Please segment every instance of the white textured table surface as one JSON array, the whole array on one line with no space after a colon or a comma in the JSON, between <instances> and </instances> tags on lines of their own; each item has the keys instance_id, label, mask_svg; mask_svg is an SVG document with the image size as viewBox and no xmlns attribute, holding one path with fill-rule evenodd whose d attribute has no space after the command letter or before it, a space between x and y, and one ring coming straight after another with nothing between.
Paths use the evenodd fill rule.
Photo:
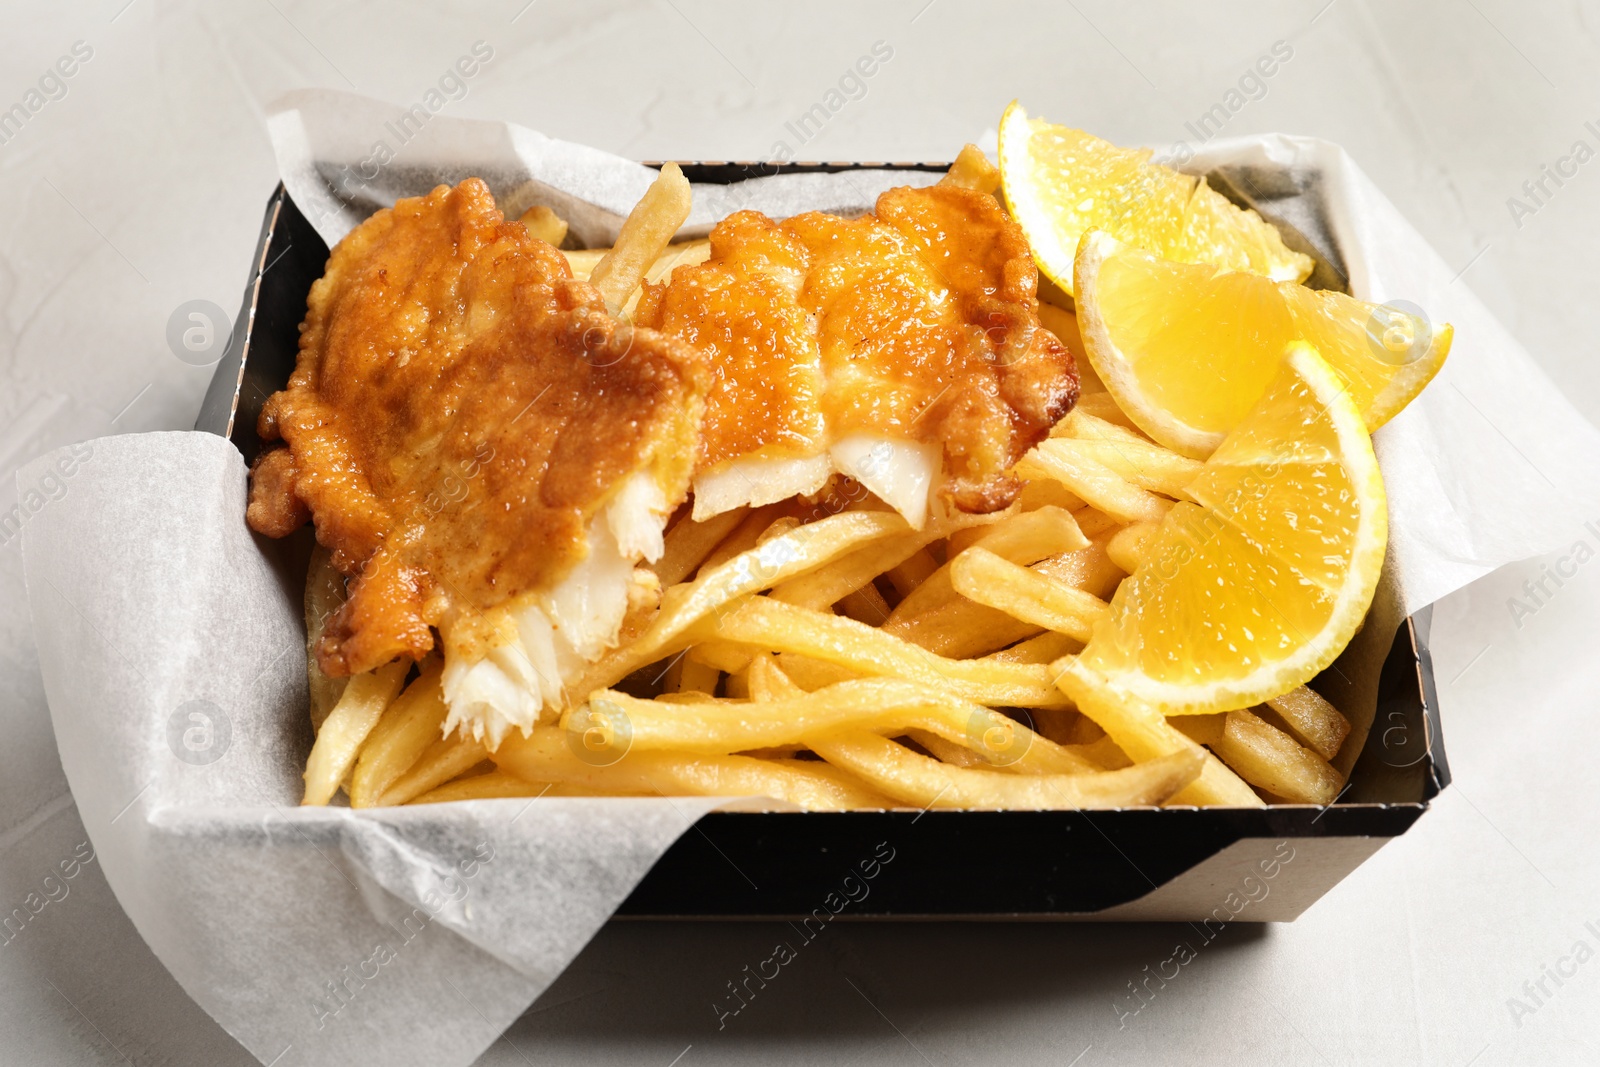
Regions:
<instances>
[{"instance_id":1,"label":"white textured table surface","mask_svg":"<svg viewBox=\"0 0 1600 1067\"><path fill-rule=\"evenodd\" d=\"M1113 5L1102 0L1020 6L1014 12L956 0L824 4L768 16L751 6L676 0L637 4L510 0L489 4L334 5L268 0L219 4L101 1L7 6L0 59L0 510L12 505L11 471L46 448L87 436L189 425L210 372L175 359L165 339L169 314L192 298L234 309L265 198L276 180L261 111L282 90L320 84L410 103L480 40L494 52L449 113L505 119L638 158L768 158L783 141L797 158L940 159L993 126L1009 99L1121 142L1171 147L1281 40L1293 54L1228 117L1226 133L1284 130L1340 141L1526 345L1581 411L1600 420L1600 380L1592 319L1600 187L1600 6L1483 0ZM834 929L719 1032L712 1005L745 964L767 957L778 932L762 925L612 925L482 1062L823 1063L1600 1064L1600 813L1592 770L1600 742L1600 567L1586 566L1600 542L1597 523L1570 531L1575 550L1504 570L1439 605L1433 641L1454 784L1411 832L1388 846L1292 926L1231 928L1137 1015L1118 1021L1127 983L1169 956L1183 929L1163 926L848 925ZM27 923L0 942L0 1063L247 1064L251 1059L184 995L140 941L93 863L73 865L84 834L60 771L28 634L17 541L0 548L0 914L34 901ZM877 42L893 56L803 143L791 127ZM1514 620L1507 601L1565 557L1535 614ZM19 130L2 113L14 103L38 106Z\"/></svg>"}]
</instances>

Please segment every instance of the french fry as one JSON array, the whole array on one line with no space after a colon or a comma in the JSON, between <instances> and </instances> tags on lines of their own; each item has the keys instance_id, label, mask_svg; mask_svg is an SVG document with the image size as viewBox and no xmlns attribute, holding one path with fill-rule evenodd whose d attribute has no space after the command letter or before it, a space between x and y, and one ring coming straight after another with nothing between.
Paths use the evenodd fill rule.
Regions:
<instances>
[{"instance_id":1,"label":"french fry","mask_svg":"<svg viewBox=\"0 0 1600 1067\"><path fill-rule=\"evenodd\" d=\"M706 573L723 565L734 557L758 547L767 531L783 517L788 508L787 502L780 502L747 510L722 542L717 544L701 564L697 573Z\"/></svg>"},{"instance_id":2,"label":"french fry","mask_svg":"<svg viewBox=\"0 0 1600 1067\"><path fill-rule=\"evenodd\" d=\"M698 692L713 696L721 679L721 671L714 667L698 662L691 657L685 657L682 670L678 674L676 688L670 691L679 693Z\"/></svg>"},{"instance_id":3,"label":"french fry","mask_svg":"<svg viewBox=\"0 0 1600 1067\"><path fill-rule=\"evenodd\" d=\"M1062 633L1047 631L984 657L995 662L1016 663L1052 663L1063 656L1081 649L1082 643Z\"/></svg>"},{"instance_id":4,"label":"french fry","mask_svg":"<svg viewBox=\"0 0 1600 1067\"><path fill-rule=\"evenodd\" d=\"M545 796L554 790L552 784L529 781L501 771L493 771L453 780L411 800L410 804L425 804L464 800Z\"/></svg>"},{"instance_id":5,"label":"french fry","mask_svg":"<svg viewBox=\"0 0 1600 1067\"><path fill-rule=\"evenodd\" d=\"M748 678L749 667L747 662L745 667L739 670L727 673L723 686L725 697L733 700L748 701L750 697Z\"/></svg>"},{"instance_id":6,"label":"french fry","mask_svg":"<svg viewBox=\"0 0 1600 1067\"><path fill-rule=\"evenodd\" d=\"M887 570L884 574L899 597L903 598L935 572L940 565L927 548L922 548L900 564Z\"/></svg>"},{"instance_id":7,"label":"french fry","mask_svg":"<svg viewBox=\"0 0 1600 1067\"><path fill-rule=\"evenodd\" d=\"M998 191L1000 183L999 171L975 145L969 143L963 146L951 167L940 181L940 185L951 185L974 190L992 195Z\"/></svg>"},{"instance_id":8,"label":"french fry","mask_svg":"<svg viewBox=\"0 0 1600 1067\"><path fill-rule=\"evenodd\" d=\"M974 547L952 560L952 581L957 592L976 603L1000 610L1022 621L1087 642L1097 622L1107 617L1109 610L1107 603L1092 595L1005 560L981 547Z\"/></svg>"},{"instance_id":9,"label":"french fry","mask_svg":"<svg viewBox=\"0 0 1600 1067\"><path fill-rule=\"evenodd\" d=\"M1110 392L1098 392L1081 395L1075 409L1079 411L1132 430L1138 431L1137 424L1119 407Z\"/></svg>"},{"instance_id":10,"label":"french fry","mask_svg":"<svg viewBox=\"0 0 1600 1067\"><path fill-rule=\"evenodd\" d=\"M1082 440L1110 441L1138 446L1148 446L1155 443L1140 430L1091 414L1080 407L1075 407L1052 427L1049 436L1053 438L1068 438Z\"/></svg>"},{"instance_id":11,"label":"french fry","mask_svg":"<svg viewBox=\"0 0 1600 1067\"><path fill-rule=\"evenodd\" d=\"M1101 770L1115 770L1133 764L1094 721L1071 707L1032 709L1034 730Z\"/></svg>"},{"instance_id":12,"label":"french fry","mask_svg":"<svg viewBox=\"0 0 1600 1067\"><path fill-rule=\"evenodd\" d=\"M1086 505L1074 511L1074 517L1085 536L1091 539L1097 539L1102 534L1115 531L1125 525L1125 521L1108 515L1097 509Z\"/></svg>"},{"instance_id":13,"label":"french fry","mask_svg":"<svg viewBox=\"0 0 1600 1067\"><path fill-rule=\"evenodd\" d=\"M663 692L655 697L656 701L663 704L692 704L715 703L720 699L709 693L699 690L686 689L676 692Z\"/></svg>"},{"instance_id":14,"label":"french fry","mask_svg":"<svg viewBox=\"0 0 1600 1067\"><path fill-rule=\"evenodd\" d=\"M805 768L796 761L777 761L730 755L695 755L657 751L631 751L614 763L603 765L580 758L569 745L566 730L540 726L527 739L515 733L503 742L492 758L502 770L530 780L570 783L608 792L622 791L640 794L730 796L766 796L812 810L837 810L890 806L885 798L867 787L851 785L838 776Z\"/></svg>"},{"instance_id":15,"label":"french fry","mask_svg":"<svg viewBox=\"0 0 1600 1067\"><path fill-rule=\"evenodd\" d=\"M790 756L773 756L767 761L780 768L800 772L810 779L820 779L831 782L840 790L858 794L863 798L851 810L867 808L883 810L894 808L895 804L891 798L873 789L858 776L819 759L801 759Z\"/></svg>"},{"instance_id":16,"label":"french fry","mask_svg":"<svg viewBox=\"0 0 1600 1067\"><path fill-rule=\"evenodd\" d=\"M994 762L978 751L950 741L932 732L914 728L907 730L905 736L914 741L942 762L955 766L999 771L1007 773L1030 774L1063 773L1053 769L1046 769L1033 761L1022 760ZM1075 759L1078 768L1064 773L1093 773L1128 766L1132 763L1123 757L1116 764L1108 765L1097 758L1101 753L1080 746L1060 745L1060 751ZM1036 736L1054 743L1041 729Z\"/></svg>"},{"instance_id":17,"label":"french fry","mask_svg":"<svg viewBox=\"0 0 1600 1067\"><path fill-rule=\"evenodd\" d=\"M1268 706L1279 715L1297 738L1324 759L1331 760L1338 754L1351 728L1350 721L1330 703L1308 687L1302 685L1296 689L1267 701Z\"/></svg>"},{"instance_id":18,"label":"french fry","mask_svg":"<svg viewBox=\"0 0 1600 1067\"><path fill-rule=\"evenodd\" d=\"M467 772L488 758L488 752L482 742L458 734L435 740L423 754L414 766L398 779L379 799L376 806L393 806L408 803Z\"/></svg>"},{"instance_id":19,"label":"french fry","mask_svg":"<svg viewBox=\"0 0 1600 1067\"><path fill-rule=\"evenodd\" d=\"M940 655L956 659L983 656L1038 635L1042 628L1001 611L966 599L947 584L948 596L937 606L916 614L905 609L918 603L907 597L880 629ZM1103 599L1109 597L1125 574L1110 560L1105 548L1110 536L1099 536L1085 548L1034 564L1031 569L1051 580ZM949 584L949 569L943 569L931 580Z\"/></svg>"},{"instance_id":20,"label":"french fry","mask_svg":"<svg viewBox=\"0 0 1600 1067\"><path fill-rule=\"evenodd\" d=\"M1020 707L1051 706L1065 702L1050 683L1049 668L1033 665L947 659L854 620L798 608L764 597L749 597L729 610L696 625L694 635L736 642L767 650L791 652L833 663L861 673L899 678L940 688L952 695L980 704Z\"/></svg>"},{"instance_id":21,"label":"french fry","mask_svg":"<svg viewBox=\"0 0 1600 1067\"><path fill-rule=\"evenodd\" d=\"M1109 736L1103 736L1092 742L1071 745L1072 750L1081 754L1108 769L1118 769L1132 765L1131 761Z\"/></svg>"},{"instance_id":22,"label":"french fry","mask_svg":"<svg viewBox=\"0 0 1600 1067\"><path fill-rule=\"evenodd\" d=\"M1047 506L1059 507L1070 512L1076 512L1086 506L1083 500L1072 493L1058 482L1046 479L1026 481L1022 492L1018 499L1018 505L1022 511L1030 511Z\"/></svg>"},{"instance_id":23,"label":"french fry","mask_svg":"<svg viewBox=\"0 0 1600 1067\"><path fill-rule=\"evenodd\" d=\"M812 692L836 684L865 676L865 672L857 671L838 664L795 653L777 653L774 661L792 682L806 692Z\"/></svg>"},{"instance_id":24,"label":"french fry","mask_svg":"<svg viewBox=\"0 0 1600 1067\"><path fill-rule=\"evenodd\" d=\"M1222 735L1213 748L1244 780L1292 802L1325 805L1333 802L1343 785L1343 777L1320 756L1302 747L1289 736L1248 711L1236 710L1227 713Z\"/></svg>"},{"instance_id":25,"label":"french fry","mask_svg":"<svg viewBox=\"0 0 1600 1067\"><path fill-rule=\"evenodd\" d=\"M1066 439L1047 439L1026 454L1016 467L1017 472L1028 478L1052 478L1093 507L1122 522L1159 521L1171 507L1171 502L1133 484L1115 470L1074 448L1074 442Z\"/></svg>"},{"instance_id":26,"label":"french fry","mask_svg":"<svg viewBox=\"0 0 1600 1067\"><path fill-rule=\"evenodd\" d=\"M855 511L830 516L770 540L715 567L704 567L693 582L676 585L663 592L661 608L648 630L629 645L618 648L592 665L568 690L580 696L613 685L639 668L673 654L690 644L684 633L703 618L726 609L733 601L819 567L875 539L907 531L905 520L893 512Z\"/></svg>"},{"instance_id":27,"label":"french fry","mask_svg":"<svg viewBox=\"0 0 1600 1067\"><path fill-rule=\"evenodd\" d=\"M747 648L722 641L703 641L690 646L686 653L686 660L710 667L722 672L733 673L746 670L752 658L752 652ZM673 688L668 691L679 691Z\"/></svg>"},{"instance_id":28,"label":"french fry","mask_svg":"<svg viewBox=\"0 0 1600 1067\"><path fill-rule=\"evenodd\" d=\"M1109 468L1138 488L1176 498L1184 498L1185 488L1198 474L1202 466L1200 462L1179 455L1153 443L1103 438L1095 439L1057 438L1045 443L1048 451L1066 451Z\"/></svg>"},{"instance_id":29,"label":"french fry","mask_svg":"<svg viewBox=\"0 0 1600 1067\"><path fill-rule=\"evenodd\" d=\"M676 267L703 263L709 259L711 251L709 239L698 239L669 245L665 252L654 261L646 273L645 280L654 283L664 281Z\"/></svg>"},{"instance_id":30,"label":"french fry","mask_svg":"<svg viewBox=\"0 0 1600 1067\"><path fill-rule=\"evenodd\" d=\"M1214 746L1220 742L1223 735L1226 713L1177 716L1167 717L1171 726L1198 744L1209 746Z\"/></svg>"},{"instance_id":31,"label":"french fry","mask_svg":"<svg viewBox=\"0 0 1600 1067\"><path fill-rule=\"evenodd\" d=\"M589 787L569 782L541 782L526 780L496 769L459 777L409 801L412 805L476 799L590 797L656 795L642 791L628 791L620 787L606 789Z\"/></svg>"},{"instance_id":32,"label":"french fry","mask_svg":"<svg viewBox=\"0 0 1600 1067\"><path fill-rule=\"evenodd\" d=\"M1107 547L1114 533L1102 533L1094 536L1088 547L1034 564L1031 569L1054 581L1105 600L1109 599L1124 576L1124 572L1110 558Z\"/></svg>"},{"instance_id":33,"label":"french fry","mask_svg":"<svg viewBox=\"0 0 1600 1067\"><path fill-rule=\"evenodd\" d=\"M954 518L931 522L922 530L884 538L835 561L811 573L776 586L770 595L775 599L800 606L823 610L855 592L864 590L874 579L923 551L931 543L951 535L992 528L996 515L958 515ZM886 610L877 621L888 615Z\"/></svg>"},{"instance_id":34,"label":"french fry","mask_svg":"<svg viewBox=\"0 0 1600 1067\"><path fill-rule=\"evenodd\" d=\"M589 280L601 294L613 314L618 313L645 276L647 270L669 245L672 237L687 219L691 204L691 188L675 163L667 162L623 224L615 245L592 269Z\"/></svg>"},{"instance_id":35,"label":"french fry","mask_svg":"<svg viewBox=\"0 0 1600 1067\"><path fill-rule=\"evenodd\" d=\"M989 525L956 531L947 541L947 557L954 557L967 547L980 546L1013 563L1028 564L1087 547L1089 542L1071 513L1061 508L1048 505L1032 511L1021 512ZM947 562L902 599L890 616L890 621L903 621L957 599Z\"/></svg>"},{"instance_id":36,"label":"french fry","mask_svg":"<svg viewBox=\"0 0 1600 1067\"><path fill-rule=\"evenodd\" d=\"M751 667L753 699L764 702L795 698L805 695L806 690L795 684L778 664L779 658L764 653ZM831 765L824 762L823 767L832 772L841 774L846 773ZM789 662L810 662L801 657L789 656ZM853 781L860 785L859 779L851 776Z\"/></svg>"},{"instance_id":37,"label":"french fry","mask_svg":"<svg viewBox=\"0 0 1600 1067\"><path fill-rule=\"evenodd\" d=\"M519 219L527 228L531 236L558 248L568 233L568 222L548 207L543 205L534 205L526 210Z\"/></svg>"},{"instance_id":38,"label":"french fry","mask_svg":"<svg viewBox=\"0 0 1600 1067\"><path fill-rule=\"evenodd\" d=\"M710 259L710 242L702 238L696 242L681 242L676 245L667 245L667 250L660 254L645 272L645 282L661 283L678 267L684 267ZM638 305L638 299L645 291L640 285L622 306L622 316L631 322Z\"/></svg>"},{"instance_id":39,"label":"french fry","mask_svg":"<svg viewBox=\"0 0 1600 1067\"><path fill-rule=\"evenodd\" d=\"M796 745L786 745L767 748L746 750L734 754L752 758L776 760L780 759L797 758L800 752L805 751L804 746Z\"/></svg>"},{"instance_id":40,"label":"french fry","mask_svg":"<svg viewBox=\"0 0 1600 1067\"><path fill-rule=\"evenodd\" d=\"M443 698L440 682L444 663L436 655L427 662L421 674L390 705L362 747L351 776L350 803L355 808L371 806L416 762L432 743L440 738L448 710Z\"/></svg>"},{"instance_id":41,"label":"french fry","mask_svg":"<svg viewBox=\"0 0 1600 1067\"><path fill-rule=\"evenodd\" d=\"M970 527L952 532L947 541L947 556L953 558L970 547L981 547L1011 562L1024 565L1086 547L1089 542L1070 511L1059 507L1047 506L1011 516L991 525Z\"/></svg>"},{"instance_id":42,"label":"french fry","mask_svg":"<svg viewBox=\"0 0 1600 1067\"><path fill-rule=\"evenodd\" d=\"M1143 560L1152 536L1159 528L1159 523L1149 522L1136 522L1122 528L1115 533L1106 544L1107 555L1116 566L1130 574L1134 572Z\"/></svg>"},{"instance_id":43,"label":"french fry","mask_svg":"<svg viewBox=\"0 0 1600 1067\"><path fill-rule=\"evenodd\" d=\"M1067 745L1070 739L1069 734L1072 724L1083 716L1074 708L1064 707L1046 709L1035 709L1030 713L1033 727L1037 733L1059 744Z\"/></svg>"},{"instance_id":44,"label":"french fry","mask_svg":"<svg viewBox=\"0 0 1600 1067\"><path fill-rule=\"evenodd\" d=\"M850 731L812 742L813 751L834 765L852 771L873 786L897 800L916 806L981 810L1031 809L1096 809L1156 805L1165 802L1197 777L1203 762L1197 751L1178 752L1121 770L1068 775L1024 775L951 766L913 752L884 737L865 731Z\"/></svg>"},{"instance_id":45,"label":"french fry","mask_svg":"<svg viewBox=\"0 0 1600 1067\"><path fill-rule=\"evenodd\" d=\"M1058 685L1072 698L1078 709L1101 726L1116 745L1138 765L1178 752L1205 752L1175 728L1158 712L1131 695L1113 691L1104 679L1082 665L1074 656L1065 657L1052 666ZM1212 754L1206 752L1199 776L1169 800L1172 804L1262 807L1262 800L1239 777Z\"/></svg>"},{"instance_id":46,"label":"french fry","mask_svg":"<svg viewBox=\"0 0 1600 1067\"><path fill-rule=\"evenodd\" d=\"M388 663L372 672L351 677L342 695L317 734L305 771L306 790L301 804L315 806L327 805L355 763L361 746L385 710L396 697L411 666L410 660Z\"/></svg>"},{"instance_id":47,"label":"french fry","mask_svg":"<svg viewBox=\"0 0 1600 1067\"><path fill-rule=\"evenodd\" d=\"M646 269L643 282L660 283L678 266L696 264L706 261L710 254L709 242L704 239L672 244ZM579 250L562 250L573 276L580 280L589 280L595 266L612 251L608 248ZM628 298L622 309L624 316L631 319L642 289L638 289Z\"/></svg>"},{"instance_id":48,"label":"french fry","mask_svg":"<svg viewBox=\"0 0 1600 1067\"><path fill-rule=\"evenodd\" d=\"M660 559L651 566L664 588L678 584L694 573L743 520L749 509L741 507L721 513L703 522L696 522L686 516L668 530L664 538L664 550Z\"/></svg>"},{"instance_id":49,"label":"french fry","mask_svg":"<svg viewBox=\"0 0 1600 1067\"><path fill-rule=\"evenodd\" d=\"M682 692L681 680L682 672L690 650L686 649L672 658L660 677L662 688L661 696L667 696Z\"/></svg>"},{"instance_id":50,"label":"french fry","mask_svg":"<svg viewBox=\"0 0 1600 1067\"><path fill-rule=\"evenodd\" d=\"M891 632L917 618L959 599L950 578L949 562L939 567L926 579L902 598L892 611L884 624L886 631Z\"/></svg>"},{"instance_id":51,"label":"french fry","mask_svg":"<svg viewBox=\"0 0 1600 1067\"><path fill-rule=\"evenodd\" d=\"M883 632L947 658L961 660L989 656L1018 642L1037 636L1041 628L1029 622L1017 619L1001 611L953 595L950 601L917 615L892 619L879 628Z\"/></svg>"},{"instance_id":52,"label":"french fry","mask_svg":"<svg viewBox=\"0 0 1600 1067\"><path fill-rule=\"evenodd\" d=\"M866 587L880 574L922 550L927 543L936 538L924 538L920 531L897 537L885 538L802 577L784 583L774 588L770 595L777 600L817 610L824 610Z\"/></svg>"},{"instance_id":53,"label":"french fry","mask_svg":"<svg viewBox=\"0 0 1600 1067\"><path fill-rule=\"evenodd\" d=\"M794 744L809 744L817 737L844 730L863 729L894 736L916 728L966 748L988 763L1013 763L1021 772L1071 774L1095 770L1094 765L1000 713L916 683L877 678L843 682L816 692L783 697L763 705L761 715L754 716L748 703L729 701L666 709L651 701L608 690L591 695L587 708L567 711L562 727L573 730L575 722L626 722L627 728L604 731L595 751L602 755L623 736L633 751L666 751L723 754Z\"/></svg>"},{"instance_id":54,"label":"french fry","mask_svg":"<svg viewBox=\"0 0 1600 1067\"><path fill-rule=\"evenodd\" d=\"M563 250L563 254L574 277L580 280L588 280L592 274L594 267L611 252L610 248L600 248L599 249Z\"/></svg>"},{"instance_id":55,"label":"french fry","mask_svg":"<svg viewBox=\"0 0 1600 1067\"><path fill-rule=\"evenodd\" d=\"M642 282L658 284L664 281L677 266L698 264L706 261L710 255L709 241L705 239L671 244L647 269ZM634 318L637 305L643 293L642 285L637 288L623 305L622 315L630 321Z\"/></svg>"},{"instance_id":56,"label":"french fry","mask_svg":"<svg viewBox=\"0 0 1600 1067\"><path fill-rule=\"evenodd\" d=\"M846 595L837 605L838 613L870 626L877 626L887 619L890 613L890 607L880 591L874 585L868 584Z\"/></svg>"},{"instance_id":57,"label":"french fry","mask_svg":"<svg viewBox=\"0 0 1600 1067\"><path fill-rule=\"evenodd\" d=\"M1080 747L1089 746L1109 737L1104 729L1089 716L1073 709L1075 718L1068 727L1064 737L1060 738L1061 743L1074 745Z\"/></svg>"},{"instance_id":58,"label":"french fry","mask_svg":"<svg viewBox=\"0 0 1600 1067\"><path fill-rule=\"evenodd\" d=\"M1022 494L1016 498L1016 505L1025 512L1031 512L1042 507L1055 507L1072 512L1087 506L1081 497L1075 496L1063 484L1046 479L1022 483Z\"/></svg>"},{"instance_id":59,"label":"french fry","mask_svg":"<svg viewBox=\"0 0 1600 1067\"><path fill-rule=\"evenodd\" d=\"M779 536L793 532L804 524L801 518L794 515L780 515L769 524L765 530L761 531L756 540L757 545L763 544L767 541Z\"/></svg>"},{"instance_id":60,"label":"french fry","mask_svg":"<svg viewBox=\"0 0 1600 1067\"><path fill-rule=\"evenodd\" d=\"M348 679L330 677L320 669L316 656L316 650L327 624L347 599L344 578L333 566L331 551L318 544L312 549L303 603L307 634L307 669L310 699L310 715L314 733L320 731L323 723L344 692Z\"/></svg>"},{"instance_id":61,"label":"french fry","mask_svg":"<svg viewBox=\"0 0 1600 1067\"><path fill-rule=\"evenodd\" d=\"M756 702L765 703L803 695L806 691L794 683L778 664L772 653L762 652L754 656L749 666L748 675L751 699Z\"/></svg>"},{"instance_id":62,"label":"french fry","mask_svg":"<svg viewBox=\"0 0 1600 1067\"><path fill-rule=\"evenodd\" d=\"M915 728L905 730L905 737L920 746L936 759L945 764L956 767L996 769L982 756L973 750L947 740L932 732Z\"/></svg>"},{"instance_id":63,"label":"french fry","mask_svg":"<svg viewBox=\"0 0 1600 1067\"><path fill-rule=\"evenodd\" d=\"M699 264L710 258L710 246L707 238L672 244L647 268L642 281L654 284L662 283L677 266ZM622 316L632 322L637 306L643 292L642 286L635 289L623 305Z\"/></svg>"}]
</instances>

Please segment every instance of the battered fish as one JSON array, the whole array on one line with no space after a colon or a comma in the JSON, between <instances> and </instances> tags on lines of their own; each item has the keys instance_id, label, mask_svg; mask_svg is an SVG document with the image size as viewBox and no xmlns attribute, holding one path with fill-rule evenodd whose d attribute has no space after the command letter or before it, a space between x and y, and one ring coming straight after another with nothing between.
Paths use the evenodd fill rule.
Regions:
<instances>
[{"instance_id":1,"label":"battered fish","mask_svg":"<svg viewBox=\"0 0 1600 1067\"><path fill-rule=\"evenodd\" d=\"M340 242L310 294L296 370L286 389L270 398L260 417L261 437L288 445L263 453L254 466L248 521L263 534L285 536L311 516L338 569L354 579L349 599L328 627L316 659L333 676L364 672L398 657L420 658L432 648L436 628L445 646L444 693L451 712L447 725L497 743L510 728L530 729L546 705L560 706L563 684L615 643L629 603L650 596L653 576L634 564L660 557L665 521L687 494L709 379L705 358L684 341L617 322L592 286L573 279L561 253L502 216L483 182L472 178L379 212Z\"/></svg>"},{"instance_id":2,"label":"battered fish","mask_svg":"<svg viewBox=\"0 0 1600 1067\"><path fill-rule=\"evenodd\" d=\"M1072 354L1038 321L1037 270L1025 238L990 194L945 185L888 190L870 214L854 219L812 212L778 223L755 211L738 212L713 228L707 261L675 269L666 283L646 286L635 316L638 323L684 339L710 355L713 377L694 481L695 518L818 491L835 471L854 477L920 527L932 497L969 513L1004 509L1021 490L1009 468L1075 404L1079 384Z\"/></svg>"}]
</instances>

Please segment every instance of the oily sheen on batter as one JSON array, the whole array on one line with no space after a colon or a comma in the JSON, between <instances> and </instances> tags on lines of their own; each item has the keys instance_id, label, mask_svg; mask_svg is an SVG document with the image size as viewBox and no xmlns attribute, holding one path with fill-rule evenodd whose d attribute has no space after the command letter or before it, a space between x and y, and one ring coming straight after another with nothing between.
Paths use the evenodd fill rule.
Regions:
<instances>
[{"instance_id":1,"label":"oily sheen on batter","mask_svg":"<svg viewBox=\"0 0 1600 1067\"><path fill-rule=\"evenodd\" d=\"M707 262L677 268L665 284L646 286L636 321L692 343L712 357L713 377L695 481L697 518L743 503L762 503L816 490L834 471L851 474L920 525L929 489L958 509L981 513L1005 508L1021 489L1009 469L1076 402L1078 382L1073 356L1038 320L1037 271L1024 236L989 194L952 186L891 189L880 196L873 213L852 219L813 211L778 223L755 211L738 212L712 230ZM925 461L920 487L901 492L895 477Z\"/></svg>"},{"instance_id":2,"label":"oily sheen on batter","mask_svg":"<svg viewBox=\"0 0 1600 1067\"><path fill-rule=\"evenodd\" d=\"M422 658L434 644L429 627L439 628L456 671L455 697L470 698L459 671L520 640L535 675L534 697L558 693L563 664L550 665L528 630L549 623L566 643L556 642L557 659L614 639L638 558L660 553L661 526L685 495L698 437L706 377L705 359L685 342L617 322L589 284L573 280L562 254L501 215L484 183L472 178L378 213L341 241L311 292L296 370L286 389L270 398L259 419L262 439L285 441L255 463L248 520L261 533L283 537L311 516L338 569L355 578L349 599L327 628L317 662L334 676L366 671L397 657ZM597 626L561 616L560 583L596 562L597 553L623 564L622 605L606 604ZM541 608L543 621L529 621L529 607Z\"/></svg>"}]
</instances>

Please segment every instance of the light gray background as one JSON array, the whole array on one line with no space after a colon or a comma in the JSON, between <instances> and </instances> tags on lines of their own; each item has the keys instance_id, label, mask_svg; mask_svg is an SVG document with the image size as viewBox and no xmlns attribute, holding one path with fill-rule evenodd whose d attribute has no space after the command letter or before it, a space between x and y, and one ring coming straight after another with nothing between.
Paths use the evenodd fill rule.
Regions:
<instances>
[{"instance_id":1,"label":"light gray background","mask_svg":"<svg viewBox=\"0 0 1600 1067\"><path fill-rule=\"evenodd\" d=\"M1589 162L1517 225L1506 201L1581 140L1600 150L1600 5L1478 0L1113 5L1105 0L1003 6L943 0L785 7L677 0L630 4L553 0L411 4L8 2L0 27L0 110L11 106L80 39L94 54L0 155L0 509L12 504L11 471L53 445L105 433L188 427L210 372L175 359L165 340L169 314L197 297L234 309L275 169L261 120L265 104L288 88L326 85L410 103L479 39L495 56L448 113L503 119L638 158L764 158L786 140L800 159L943 159L994 125L1008 100L1120 142L1169 147L1280 39L1294 55L1227 124L1227 134L1282 130L1340 141L1532 352L1580 410L1600 419L1594 317L1600 161ZM1560 555L1501 571L1439 605L1433 637L1454 784L1426 817L1291 926L1230 929L1122 1029L1112 1005L1185 934L1182 927L835 925L720 1033L711 1005L745 964L765 959L782 929L749 925L612 925L482 1062L797 1063L1600 1064L1600 959L1570 957L1579 938L1600 953L1595 755L1600 749L1600 566L1580 566L1531 617L1513 620L1507 601ZM92 863L11 942L0 947L0 1063L246 1064L250 1058L184 995L142 944ZM23 903L84 838L56 757L30 640L15 540L0 549L0 913ZM880 39L894 56L806 145L785 129ZM1565 956L1576 973L1535 1004L1523 987ZM1600 517L1570 538L1600 548ZM1535 1008L1514 1018L1511 996Z\"/></svg>"}]
</instances>

